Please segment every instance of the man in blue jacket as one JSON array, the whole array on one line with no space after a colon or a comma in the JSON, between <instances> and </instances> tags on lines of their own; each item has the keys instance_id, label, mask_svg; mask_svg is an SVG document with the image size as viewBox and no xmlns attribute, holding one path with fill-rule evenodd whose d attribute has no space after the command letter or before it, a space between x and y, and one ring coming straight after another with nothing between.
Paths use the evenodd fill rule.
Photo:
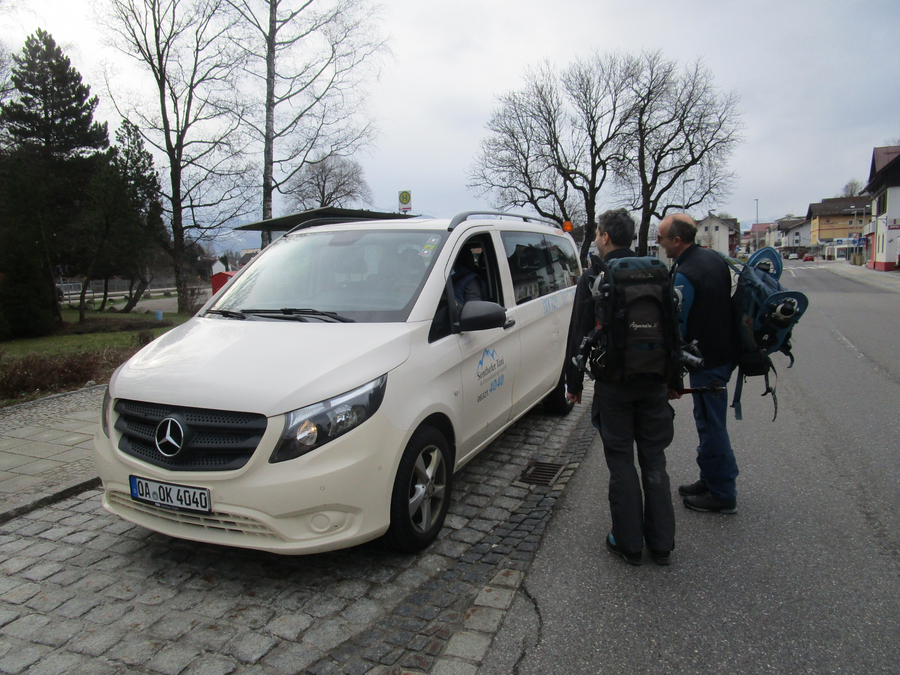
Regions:
<instances>
[{"instance_id":1,"label":"man in blue jacket","mask_svg":"<svg viewBox=\"0 0 900 675\"><path fill-rule=\"evenodd\" d=\"M727 412L727 386L737 353L738 340L731 308L731 273L722 256L715 251L698 246L695 242L697 229L693 220L685 214L673 214L664 218L659 225L658 240L660 245L674 261L675 285L682 293L681 327L685 342L695 341L705 362L701 369L689 369L690 387L697 388L721 386L722 390L693 393L693 411L699 438L697 461L700 469L700 478L697 482L678 487L685 506L693 510L731 514L736 512L736 481L738 469L726 426Z\"/></svg>"}]
</instances>

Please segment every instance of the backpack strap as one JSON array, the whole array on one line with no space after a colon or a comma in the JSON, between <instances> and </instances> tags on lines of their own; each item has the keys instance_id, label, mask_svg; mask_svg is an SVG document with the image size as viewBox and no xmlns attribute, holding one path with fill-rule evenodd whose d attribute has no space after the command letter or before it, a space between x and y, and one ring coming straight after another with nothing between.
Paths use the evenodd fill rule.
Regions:
<instances>
[{"instance_id":1,"label":"backpack strap","mask_svg":"<svg viewBox=\"0 0 900 675\"><path fill-rule=\"evenodd\" d=\"M742 420L741 398L743 385L745 378L742 368L739 367L735 387L733 398L731 406L734 410L736 420Z\"/></svg>"},{"instance_id":2,"label":"backpack strap","mask_svg":"<svg viewBox=\"0 0 900 675\"><path fill-rule=\"evenodd\" d=\"M790 334L785 340L779 352L783 354L789 358L790 362L787 368L790 368L794 365L795 359L792 353L792 348Z\"/></svg>"},{"instance_id":3,"label":"backpack strap","mask_svg":"<svg viewBox=\"0 0 900 675\"><path fill-rule=\"evenodd\" d=\"M742 368L739 365L737 380L736 379L734 394L731 407L735 410L735 420L742 420L742 416L741 399L743 384L746 378ZM777 382L777 372L773 364L769 369L775 374L776 386L771 385L768 372L764 373L765 389L761 396L772 395L774 408L773 422L777 417L778 406L776 390Z\"/></svg>"}]
</instances>

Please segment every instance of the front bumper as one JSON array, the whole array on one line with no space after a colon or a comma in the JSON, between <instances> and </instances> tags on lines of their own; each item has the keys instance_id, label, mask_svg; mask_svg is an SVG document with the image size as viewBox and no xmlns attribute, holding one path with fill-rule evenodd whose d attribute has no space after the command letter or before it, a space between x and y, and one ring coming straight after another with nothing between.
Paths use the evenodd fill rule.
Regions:
<instances>
[{"instance_id":1,"label":"front bumper","mask_svg":"<svg viewBox=\"0 0 900 675\"><path fill-rule=\"evenodd\" d=\"M381 536L389 528L391 489L399 460L409 435L393 426L380 411L361 426L310 453L293 460L270 465L268 460L281 435L285 419L281 416L270 418L266 431L251 460L242 469L226 472L175 472L145 463L117 450L119 433L112 428L112 440L98 430L94 440L96 465L104 487L103 505L106 510L145 528L181 539L288 554L316 553L352 546ZM131 500L128 476L135 475L162 482L210 489L211 513L205 514L175 510Z\"/></svg>"}]
</instances>

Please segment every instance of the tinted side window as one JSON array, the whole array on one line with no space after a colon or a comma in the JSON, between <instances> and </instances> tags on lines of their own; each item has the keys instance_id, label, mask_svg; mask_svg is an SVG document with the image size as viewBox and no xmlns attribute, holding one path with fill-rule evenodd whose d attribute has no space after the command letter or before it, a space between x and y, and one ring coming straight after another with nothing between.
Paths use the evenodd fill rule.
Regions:
<instances>
[{"instance_id":1,"label":"tinted side window","mask_svg":"<svg viewBox=\"0 0 900 675\"><path fill-rule=\"evenodd\" d=\"M567 239L550 235L546 236L535 233L502 232L501 234L513 281L516 304L521 304L568 287L577 281L578 267L574 251Z\"/></svg>"},{"instance_id":2,"label":"tinted side window","mask_svg":"<svg viewBox=\"0 0 900 675\"><path fill-rule=\"evenodd\" d=\"M576 284L580 273L577 256L571 241L567 238L554 236L545 236L548 248L556 284L559 289L567 288Z\"/></svg>"}]
</instances>

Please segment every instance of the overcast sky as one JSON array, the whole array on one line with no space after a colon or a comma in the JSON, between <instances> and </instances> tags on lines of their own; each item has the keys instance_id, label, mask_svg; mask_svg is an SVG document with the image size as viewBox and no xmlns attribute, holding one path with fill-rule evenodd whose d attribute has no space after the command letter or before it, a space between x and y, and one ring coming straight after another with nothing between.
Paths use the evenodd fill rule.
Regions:
<instances>
[{"instance_id":1,"label":"overcast sky","mask_svg":"<svg viewBox=\"0 0 900 675\"><path fill-rule=\"evenodd\" d=\"M900 67L894 53L900 29L900 1L888 0L554 0L387 0L382 3L393 55L373 89L370 106L381 130L376 148L361 159L377 210L396 211L398 191L411 190L413 211L446 218L464 210L486 208L490 204L466 187L467 176L498 95L519 87L526 67L547 60L560 67L591 51L661 49L666 57L685 63L702 57L721 89L737 91L746 138L733 157L730 167L738 176L734 194L717 209L737 217L746 230L756 221L756 198L761 223L789 214L805 215L809 203L837 195L851 177L866 182L873 148L900 136ZM102 46L103 39L91 22L90 0L19 0L19 12L2 16L0 36L8 47L18 52L27 36L40 27L52 34L95 93L102 95L100 63L118 56ZM117 121L106 105L101 110L115 128Z\"/></svg>"}]
</instances>

